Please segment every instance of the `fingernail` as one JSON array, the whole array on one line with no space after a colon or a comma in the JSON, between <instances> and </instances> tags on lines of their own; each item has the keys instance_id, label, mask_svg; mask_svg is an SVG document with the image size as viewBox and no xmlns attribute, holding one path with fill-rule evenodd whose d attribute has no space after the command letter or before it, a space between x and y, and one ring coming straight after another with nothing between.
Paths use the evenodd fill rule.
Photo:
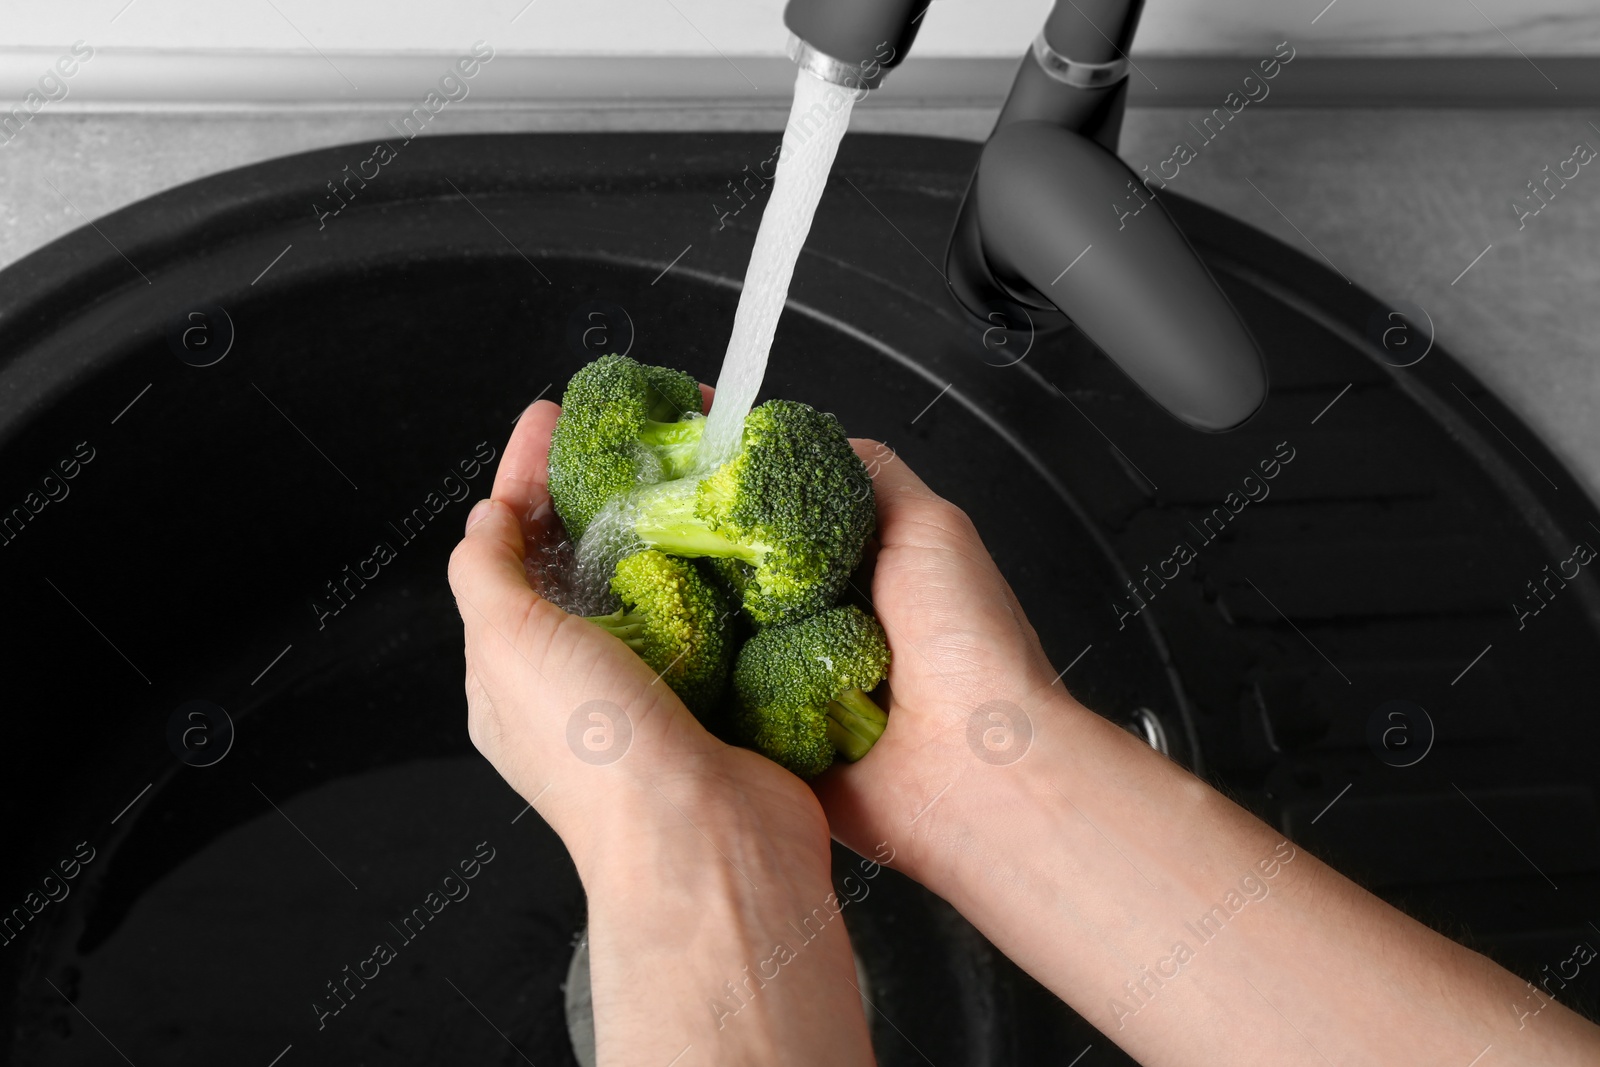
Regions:
<instances>
[{"instance_id":1,"label":"fingernail","mask_svg":"<svg viewBox=\"0 0 1600 1067\"><path fill-rule=\"evenodd\" d=\"M476 503L468 514L465 525L465 531L468 532L487 515L491 505L491 500L485 499Z\"/></svg>"}]
</instances>

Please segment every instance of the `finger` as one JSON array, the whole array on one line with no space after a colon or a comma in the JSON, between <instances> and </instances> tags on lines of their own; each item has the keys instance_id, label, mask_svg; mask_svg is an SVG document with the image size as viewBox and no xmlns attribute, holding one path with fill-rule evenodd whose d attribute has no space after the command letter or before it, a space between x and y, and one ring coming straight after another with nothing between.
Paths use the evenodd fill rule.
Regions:
<instances>
[{"instance_id":1,"label":"finger","mask_svg":"<svg viewBox=\"0 0 1600 1067\"><path fill-rule=\"evenodd\" d=\"M962 562L984 576L1005 583L971 519L962 508L935 493L888 445L865 439L851 440L872 476L877 513L877 538L879 553L909 551L913 558ZM1011 597L1008 587L1005 596Z\"/></svg>"},{"instance_id":2,"label":"finger","mask_svg":"<svg viewBox=\"0 0 1600 1067\"><path fill-rule=\"evenodd\" d=\"M867 468L872 478L878 513L879 536L886 544L885 530L891 531L908 521L944 525L961 513L959 509L929 488L887 444L869 439L851 439L851 443Z\"/></svg>"},{"instance_id":3,"label":"finger","mask_svg":"<svg viewBox=\"0 0 1600 1067\"><path fill-rule=\"evenodd\" d=\"M469 635L485 623L514 641L515 633L526 633L529 626L554 626L565 613L540 598L529 586L525 569L522 524L507 502L491 498L474 507L466 534L451 555L448 577ZM543 642L529 642L529 647L542 647Z\"/></svg>"},{"instance_id":4,"label":"finger","mask_svg":"<svg viewBox=\"0 0 1600 1067\"><path fill-rule=\"evenodd\" d=\"M560 411L559 405L541 399L531 405L518 420L501 458L490 494L491 498L506 503L522 522L526 546L540 540L551 519L547 468L551 435Z\"/></svg>"},{"instance_id":5,"label":"finger","mask_svg":"<svg viewBox=\"0 0 1600 1067\"><path fill-rule=\"evenodd\" d=\"M827 815L830 832L833 837L862 856L872 855L873 833L880 829L881 783L872 774L856 770L854 765L836 766L809 783Z\"/></svg>"},{"instance_id":6,"label":"finger","mask_svg":"<svg viewBox=\"0 0 1600 1067\"><path fill-rule=\"evenodd\" d=\"M1021 605L984 544L975 524L963 509L932 491L888 445L868 439L850 440L872 476L878 516L877 540L880 551L909 552L914 559L961 563L964 572L991 584L1021 628L1037 641Z\"/></svg>"},{"instance_id":7,"label":"finger","mask_svg":"<svg viewBox=\"0 0 1600 1067\"><path fill-rule=\"evenodd\" d=\"M849 438L850 443L867 468L873 480L875 490L879 496L908 493L925 498L940 499L907 465L887 443L867 438Z\"/></svg>"}]
</instances>

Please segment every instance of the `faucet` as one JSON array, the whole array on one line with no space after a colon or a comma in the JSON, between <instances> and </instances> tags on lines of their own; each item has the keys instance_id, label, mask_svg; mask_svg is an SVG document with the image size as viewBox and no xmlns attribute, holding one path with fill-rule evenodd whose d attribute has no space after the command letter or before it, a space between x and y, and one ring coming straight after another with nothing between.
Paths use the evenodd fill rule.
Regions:
<instances>
[{"instance_id":1,"label":"faucet","mask_svg":"<svg viewBox=\"0 0 1600 1067\"><path fill-rule=\"evenodd\" d=\"M946 280L957 302L990 326L996 307L1019 307L1044 316L1065 316L1164 410L1194 429L1211 432L1230 430L1245 422L1265 400L1267 379L1260 351L1239 315L1164 207L1156 189L1115 155L1126 103L1130 46L1144 0L1058 0L1021 66L964 196L946 255ZM907 52L930 0L789 0L783 17L791 33L788 53L804 69L825 80L862 92L876 88Z\"/></svg>"}]
</instances>

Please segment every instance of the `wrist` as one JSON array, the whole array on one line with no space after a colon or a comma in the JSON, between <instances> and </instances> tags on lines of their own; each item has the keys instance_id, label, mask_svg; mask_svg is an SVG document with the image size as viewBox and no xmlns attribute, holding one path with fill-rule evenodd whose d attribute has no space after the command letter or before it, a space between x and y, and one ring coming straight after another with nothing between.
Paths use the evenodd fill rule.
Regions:
<instances>
[{"instance_id":1,"label":"wrist","mask_svg":"<svg viewBox=\"0 0 1600 1067\"><path fill-rule=\"evenodd\" d=\"M585 807L573 836L563 836L587 893L626 895L639 885L659 887L687 880L704 881L704 892L733 892L771 885L801 885L810 888L828 885L831 857L827 823L812 794L797 781L789 782L775 775L777 789L726 778L715 765L702 765L681 773L661 774L651 779L626 774L604 792L604 804L595 790L581 798ZM731 884L701 875L709 870L732 876Z\"/></svg>"},{"instance_id":2,"label":"wrist","mask_svg":"<svg viewBox=\"0 0 1600 1067\"><path fill-rule=\"evenodd\" d=\"M691 1044L703 1061L785 1064L868 1062L868 1042L860 1002L849 980L853 975L849 943L833 888L826 823L799 801L817 805L809 790L773 775L777 799L762 796L763 783L746 783L743 789L716 788L715 772L700 771L691 782L662 781L659 792L647 783L643 794L624 794L575 857L587 893L593 993L602 1062L665 1062Z\"/></svg>"},{"instance_id":3,"label":"wrist","mask_svg":"<svg viewBox=\"0 0 1600 1067\"><path fill-rule=\"evenodd\" d=\"M969 891L980 894L999 868L1036 853L1046 842L1064 791L1093 787L1108 755L1124 741L1139 744L1124 731L1087 709L1059 688L1024 709L1021 716L994 728L1005 731L1008 748L988 749L981 730L970 730L952 746L942 783L930 777L911 786L917 794L900 805L911 821L904 842L890 841L897 851L893 866L951 902Z\"/></svg>"}]
</instances>

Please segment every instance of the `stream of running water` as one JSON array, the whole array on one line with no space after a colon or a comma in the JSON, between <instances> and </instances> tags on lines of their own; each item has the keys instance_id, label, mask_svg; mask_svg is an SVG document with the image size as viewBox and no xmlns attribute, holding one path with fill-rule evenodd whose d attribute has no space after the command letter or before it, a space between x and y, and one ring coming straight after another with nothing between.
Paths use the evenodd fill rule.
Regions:
<instances>
[{"instance_id":1,"label":"stream of running water","mask_svg":"<svg viewBox=\"0 0 1600 1067\"><path fill-rule=\"evenodd\" d=\"M798 257L808 234L841 141L848 127L856 92L826 82L802 70L797 73L793 101L773 179L772 192L762 216L736 310L731 335L716 384L716 394L695 459L695 472L711 471L737 453L743 423L760 390L772 344ZM632 526L632 505L624 499L612 501L591 522L562 578L557 599L570 612L592 615L604 612L610 603L609 582L617 561L639 548Z\"/></svg>"},{"instance_id":2,"label":"stream of running water","mask_svg":"<svg viewBox=\"0 0 1600 1067\"><path fill-rule=\"evenodd\" d=\"M802 70L797 75L792 107L776 169L771 197L763 214L736 311L731 336L716 385L716 396L697 455L697 466L710 470L736 453L741 429L762 383L770 349L800 251L805 242L853 108L855 93L824 81Z\"/></svg>"}]
</instances>

